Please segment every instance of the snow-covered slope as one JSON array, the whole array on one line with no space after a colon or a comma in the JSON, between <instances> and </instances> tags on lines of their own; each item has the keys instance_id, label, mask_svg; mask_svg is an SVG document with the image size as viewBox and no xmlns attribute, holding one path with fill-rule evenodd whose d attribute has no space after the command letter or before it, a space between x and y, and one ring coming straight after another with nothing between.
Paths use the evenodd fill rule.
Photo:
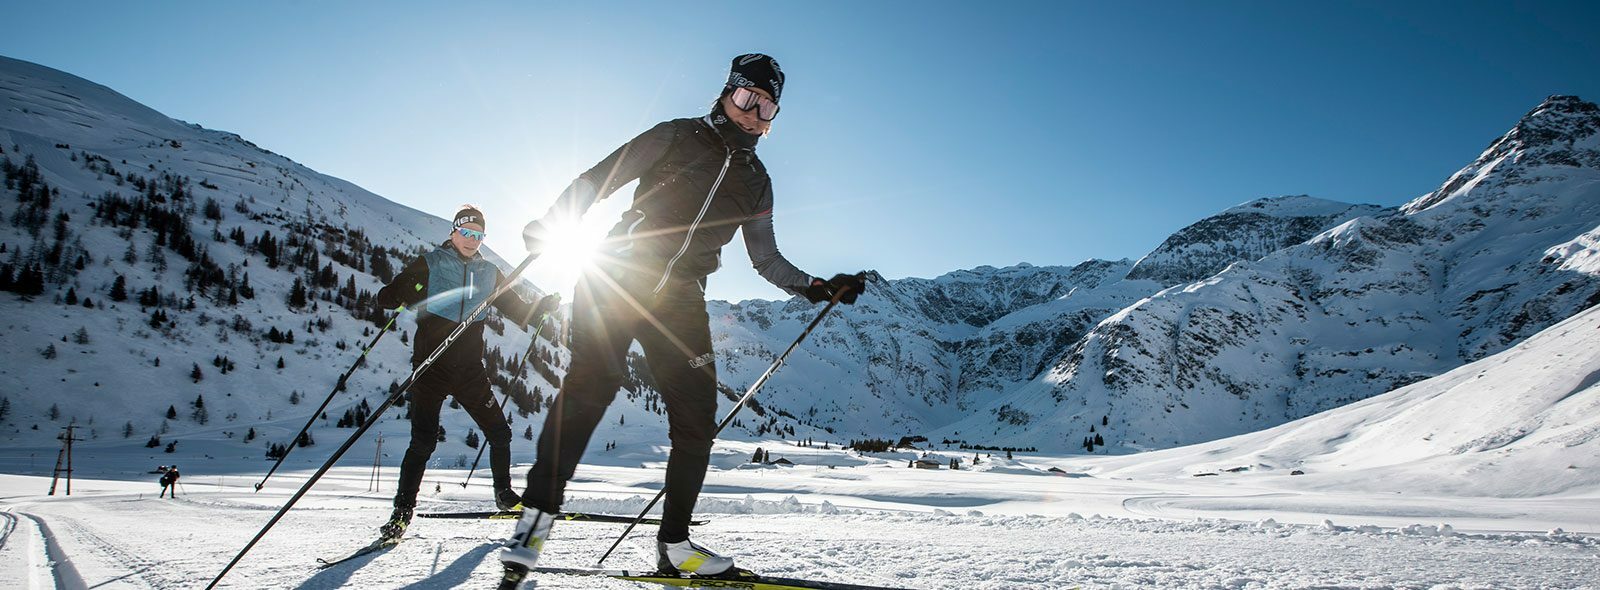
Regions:
<instances>
[{"instance_id":1,"label":"snow-covered slope","mask_svg":"<svg viewBox=\"0 0 1600 590\"><path fill-rule=\"evenodd\" d=\"M1196 445L1099 461L1089 470L1098 476L1148 478L1237 473L1283 474L1298 469L1307 475L1294 481L1295 489L1349 492L1389 492L1459 496L1529 497L1562 494L1591 494L1600 489L1600 307L1594 307L1548 328L1508 350L1406 387L1266 430Z\"/></svg>"},{"instance_id":2,"label":"snow-covered slope","mask_svg":"<svg viewBox=\"0 0 1600 590\"><path fill-rule=\"evenodd\" d=\"M286 221L295 220L339 226L347 225L365 230L372 242L389 245L436 243L439 219L377 196L346 181L320 174L277 154L262 149L235 134L206 129L168 117L102 86L43 66L0 56L0 99L6 107L0 114L0 127L4 132L4 148L16 147L37 159L47 182L72 197L76 193L97 194L106 189L105 174L85 175L72 172L83 167L68 160L78 151L86 150L111 160L115 169L150 176L149 172L183 173L197 183L202 181L218 187L200 195L243 198L258 208L270 209Z\"/></svg>"},{"instance_id":3,"label":"snow-covered slope","mask_svg":"<svg viewBox=\"0 0 1600 590\"><path fill-rule=\"evenodd\" d=\"M0 440L41 444L75 421L81 437L140 445L159 437L162 444L222 444L207 450L261 456L270 443L286 443L385 320L371 308L371 294L418 249L439 243L448 230L448 222L386 200L350 183L320 174L229 133L201 128L162 115L102 86L38 65L0 57L0 155L6 163L6 185L0 193L0 252L7 292L0 295L0 322L6 336L0 382ZM399 333L385 337L312 432L313 440L342 436L335 426L344 412L364 402L374 406L409 371L407 338L414 327L409 316L399 319ZM520 353L528 338L513 326L490 337L505 357ZM456 448L444 445L449 458L471 451L461 443L470 427L459 415L445 423ZM305 304L290 301L296 280L307 290ZM37 295L20 288L26 276L36 277ZM407 425L397 420L383 429L399 436ZM536 375L526 384L550 387Z\"/></svg>"}]
</instances>

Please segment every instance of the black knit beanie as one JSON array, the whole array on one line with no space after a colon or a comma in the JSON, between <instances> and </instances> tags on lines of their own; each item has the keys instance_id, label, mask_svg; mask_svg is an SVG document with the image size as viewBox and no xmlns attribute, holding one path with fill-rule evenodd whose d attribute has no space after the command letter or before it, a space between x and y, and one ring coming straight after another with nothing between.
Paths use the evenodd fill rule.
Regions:
<instances>
[{"instance_id":1,"label":"black knit beanie","mask_svg":"<svg viewBox=\"0 0 1600 590\"><path fill-rule=\"evenodd\" d=\"M732 88L747 87L755 87L763 89L770 93L775 102L779 102L784 84L785 75L773 57L759 53L751 53L738 56L732 60L727 85Z\"/></svg>"}]
</instances>

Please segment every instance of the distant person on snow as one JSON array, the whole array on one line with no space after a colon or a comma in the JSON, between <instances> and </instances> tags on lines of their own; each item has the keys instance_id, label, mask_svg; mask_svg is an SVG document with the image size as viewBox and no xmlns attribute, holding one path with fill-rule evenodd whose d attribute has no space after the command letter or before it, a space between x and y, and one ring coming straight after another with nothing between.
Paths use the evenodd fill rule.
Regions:
<instances>
[{"instance_id":1,"label":"distant person on snow","mask_svg":"<svg viewBox=\"0 0 1600 590\"><path fill-rule=\"evenodd\" d=\"M446 396L453 396L482 430L488 445L496 506L503 510L515 509L521 498L512 488L509 471L511 431L501 407L493 395L484 361L483 318L474 318L459 338L419 377L410 392L411 439L402 461L392 517L380 530L384 538L400 538L410 522L427 462L437 445L441 407ZM465 204L454 216L448 241L410 262L376 295L377 303L388 310L404 305L417 311L417 332L414 339L413 368L421 364L465 318L505 282L502 272L479 253L486 227L483 213L475 206ZM531 305L509 289L491 304L524 329L532 318L546 312L559 301L549 296Z\"/></svg>"},{"instance_id":2,"label":"distant person on snow","mask_svg":"<svg viewBox=\"0 0 1600 590\"><path fill-rule=\"evenodd\" d=\"M777 115L785 76L774 59L761 53L736 56L725 84L708 115L661 122L628 142L575 179L544 215L524 228L525 241L532 255L560 250L564 244L550 242L552 229L575 224L592 205L628 183L640 180L630 207L609 233L605 250L577 283L570 329L571 364L538 439L538 460L529 472L523 514L500 559L508 564L533 568L563 500L564 491L597 426L627 374L626 354L637 339L666 406L671 444L665 476L665 506L657 536L658 564L662 571L714 575L732 570L734 561L689 540L688 524L704 481L716 426L716 370L704 293L707 276L720 267L720 250L741 230L752 264L762 278L789 293L822 303L848 287L841 301L850 304L865 289L862 275L839 274L826 281L799 270L779 253L773 229L773 192L769 175L754 149Z\"/></svg>"},{"instance_id":3,"label":"distant person on snow","mask_svg":"<svg viewBox=\"0 0 1600 590\"><path fill-rule=\"evenodd\" d=\"M179 479L180 475L177 465L170 465L164 472L159 481L162 488L160 497L164 497L170 491L172 498L176 499L177 490L176 485Z\"/></svg>"}]
</instances>

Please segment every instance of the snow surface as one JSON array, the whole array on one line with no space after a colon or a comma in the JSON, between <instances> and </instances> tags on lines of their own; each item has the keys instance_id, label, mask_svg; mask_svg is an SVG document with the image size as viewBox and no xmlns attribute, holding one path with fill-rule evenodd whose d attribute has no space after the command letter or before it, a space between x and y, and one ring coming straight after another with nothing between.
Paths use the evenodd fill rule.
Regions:
<instances>
[{"instance_id":1,"label":"snow surface","mask_svg":"<svg viewBox=\"0 0 1600 590\"><path fill-rule=\"evenodd\" d=\"M774 575L913 588L1592 588L1600 574L1600 342L1600 309L1590 309L1504 352L1400 390L1257 433L1186 447L1112 458L1037 455L981 456L943 446L866 455L775 440L720 442L697 514L711 522L695 530L696 539L737 556L741 565ZM91 441L78 448L73 496L45 496L49 479L35 475L54 463L50 448L8 448L1 452L0 512L7 522L0 564L19 587L173 588L202 586L253 536L308 472L281 473L262 493L251 492L262 464L247 458L185 458L182 497L154 499L156 476L142 471L173 456ZM510 533L511 522L417 519L406 542L388 552L319 572L312 558L337 555L362 545L387 515L392 467L376 474L357 457L331 472L225 580L224 587L373 588L488 587L497 577L496 544ZM657 438L621 440L615 451L590 452L569 492L568 510L623 514L636 513L659 486L664 465ZM587 567L620 531L621 525L559 523L546 550L547 565ZM432 469L424 486L421 511L489 509L485 479L464 488L462 470ZM608 566L647 568L654 555L647 530L635 536ZM538 588L631 588L627 582L539 575ZM944 464L961 458L965 470L911 470L906 463L923 455ZM747 464L757 445L794 466Z\"/></svg>"}]
</instances>

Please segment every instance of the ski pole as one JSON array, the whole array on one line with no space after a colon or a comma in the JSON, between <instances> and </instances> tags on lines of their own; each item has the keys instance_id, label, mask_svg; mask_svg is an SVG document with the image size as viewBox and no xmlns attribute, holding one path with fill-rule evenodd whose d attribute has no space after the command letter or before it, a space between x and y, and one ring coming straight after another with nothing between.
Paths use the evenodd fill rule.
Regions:
<instances>
[{"instance_id":1,"label":"ski pole","mask_svg":"<svg viewBox=\"0 0 1600 590\"><path fill-rule=\"evenodd\" d=\"M505 282L463 319L433 352L420 363L398 389L383 401L369 417L347 440L301 487L238 554L227 564L205 588L208 590L215 587L220 581L309 490L357 441L366 431L376 424L386 410L416 383L418 379L451 345L466 329L472 319L483 313L492 302L512 287L515 281L536 258L537 254L530 254L505 278Z\"/></svg>"},{"instance_id":2,"label":"ski pole","mask_svg":"<svg viewBox=\"0 0 1600 590\"><path fill-rule=\"evenodd\" d=\"M775 371L785 363L787 358L839 302L840 298L848 292L849 288L845 287L835 293L827 305L805 329L799 336L769 367L750 387L719 423L713 434L713 439L732 422L735 416L756 394ZM597 567L607 559L627 536L644 518L649 511L663 498L667 488L663 487L632 522L626 528L611 546L596 563Z\"/></svg>"},{"instance_id":3,"label":"ski pole","mask_svg":"<svg viewBox=\"0 0 1600 590\"><path fill-rule=\"evenodd\" d=\"M537 348L538 339L549 316L548 312L541 315L538 327L534 333L528 349L522 360L524 367ZM485 444L480 446L476 457L465 480L460 484L463 489L467 488L470 480L481 460L484 450L489 445ZM511 393L507 391L503 396L501 403L502 407L506 407ZM514 409L508 408L505 418L508 422ZM550 296L560 296L554 294Z\"/></svg>"},{"instance_id":4,"label":"ski pole","mask_svg":"<svg viewBox=\"0 0 1600 590\"><path fill-rule=\"evenodd\" d=\"M290 443L282 454L278 457L276 462L262 480L254 485L255 492L261 490L267 481L283 463L290 451L297 446L295 442L311 428L315 421L328 406L336 394L344 388L347 380L364 362L368 354L382 337L386 334L405 307L401 306L380 331L362 351L355 363L340 376L333 389L296 435L290 439Z\"/></svg>"}]
</instances>

